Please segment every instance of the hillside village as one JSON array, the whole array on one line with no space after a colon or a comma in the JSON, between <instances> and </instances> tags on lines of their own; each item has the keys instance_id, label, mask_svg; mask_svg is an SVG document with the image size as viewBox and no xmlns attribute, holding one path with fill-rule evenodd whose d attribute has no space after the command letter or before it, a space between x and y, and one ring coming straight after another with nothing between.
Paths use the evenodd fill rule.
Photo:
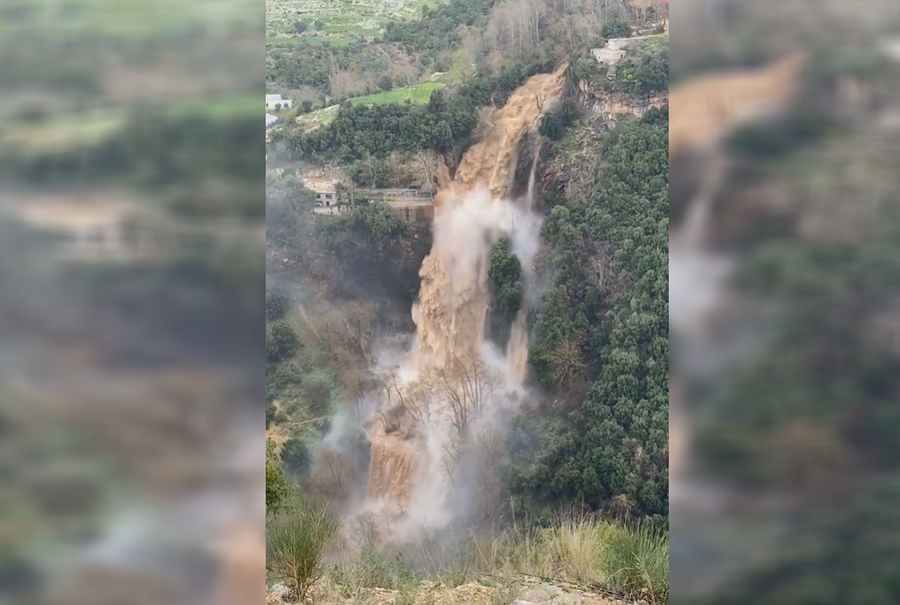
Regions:
<instances>
[{"instance_id":1,"label":"hillside village","mask_svg":"<svg viewBox=\"0 0 900 605\"><path fill-rule=\"evenodd\" d=\"M427 180L410 176L393 183L391 187L357 187L339 166L321 167L311 166L297 171L296 175L315 196L312 213L330 216L348 214L361 204L384 202L403 220L417 224L429 224L434 215L433 191L437 183L436 174L430 174ZM590 48L589 53L605 73L606 80L612 82L615 78L617 65L626 55L628 51L647 43L667 41L669 23L667 13L659 20L646 19L647 10L658 15L662 6L668 7L668 0L631 0L630 4L642 18L639 25L631 29L631 36L607 38L602 47ZM623 115L639 118L651 109L664 107L668 102L668 90L641 98L626 94L599 91L597 86L582 79L579 83L581 102L593 113L603 117L611 126ZM299 127L308 132L325 126L337 113L338 105L330 105L317 110L309 110L309 105L298 111L296 107L299 99L290 98L291 93L267 93L266 99L267 142L275 131L284 131ZM298 15L307 17L338 16L342 11L306 7L299 10ZM355 105L378 104L384 101L377 94L350 99ZM395 9L404 5L401 0L390 3L376 3L380 8ZM278 161L273 159L269 169L276 174L283 174ZM439 82L446 74L436 73L426 80ZM442 161L437 156L427 160L436 167ZM304 30L300 36L311 32Z\"/></svg>"}]
</instances>

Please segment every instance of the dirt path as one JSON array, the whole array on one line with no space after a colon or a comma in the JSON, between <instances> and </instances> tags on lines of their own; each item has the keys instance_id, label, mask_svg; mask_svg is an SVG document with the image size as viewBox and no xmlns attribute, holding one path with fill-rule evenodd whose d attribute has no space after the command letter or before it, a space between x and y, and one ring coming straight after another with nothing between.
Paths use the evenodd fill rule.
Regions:
<instances>
[{"instance_id":1,"label":"dirt path","mask_svg":"<svg viewBox=\"0 0 900 605\"><path fill-rule=\"evenodd\" d=\"M499 582L485 576L480 582L471 581L452 587L434 583L424 583L414 590L362 589L358 591L347 590L352 596L342 596L340 588L323 584L314 587L304 603L323 605L525 605L621 605L627 602L608 598L598 594L573 588L557 586L536 579L520 578L512 582ZM282 585L275 585L267 592L266 605L292 604L284 599L286 591Z\"/></svg>"}]
</instances>

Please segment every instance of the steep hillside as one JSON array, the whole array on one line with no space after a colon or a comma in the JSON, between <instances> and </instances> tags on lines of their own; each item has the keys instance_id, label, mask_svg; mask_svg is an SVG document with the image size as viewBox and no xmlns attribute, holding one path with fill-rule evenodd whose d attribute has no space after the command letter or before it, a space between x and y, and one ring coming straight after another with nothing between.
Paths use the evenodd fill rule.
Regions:
<instances>
[{"instance_id":1,"label":"steep hillside","mask_svg":"<svg viewBox=\"0 0 900 605\"><path fill-rule=\"evenodd\" d=\"M613 69L596 61L590 49L632 32L626 13L588 16L549 3L531 3L535 39L517 33L517 1L468 4L454 0L434 8L427 19L386 27L386 41L430 66L447 60L445 85L422 103L345 99L327 120L283 124L271 131L271 152L283 170L270 180L268 223L267 417L272 438L270 520L272 539L289 539L301 523L319 567L302 581L289 573L291 556L278 557L269 570L296 598L304 593L337 602L348 589L369 602L418 602L422 591L449 598L454 586L472 590L474 602L514 599L528 573L551 579L551 593L568 584L586 593L668 600L667 290L666 269L668 194L667 37L653 35L633 41ZM391 209L396 200L371 202L366 191L414 187L434 192L432 224L409 224ZM318 214L304 182L342 200L337 216ZM499 591L478 591L473 583L494 575ZM578 16L593 24L593 32L574 27ZM579 558L573 542L596 554ZM556 17L570 22L568 31L553 26ZM534 597L564 603L563 595ZM311 175L335 175L327 183Z\"/></svg>"}]
</instances>

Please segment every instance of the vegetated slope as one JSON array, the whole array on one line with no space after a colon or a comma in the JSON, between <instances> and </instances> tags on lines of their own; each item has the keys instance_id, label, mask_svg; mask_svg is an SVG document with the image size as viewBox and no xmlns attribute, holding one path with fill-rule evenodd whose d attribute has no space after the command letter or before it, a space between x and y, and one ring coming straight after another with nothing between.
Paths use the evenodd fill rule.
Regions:
<instances>
[{"instance_id":1,"label":"vegetated slope","mask_svg":"<svg viewBox=\"0 0 900 605\"><path fill-rule=\"evenodd\" d=\"M654 110L639 122L623 124L611 135L599 135L599 122L588 120L570 128L545 159L545 199L548 211L545 229L547 288L533 320L531 365L534 379L548 391L548 411L522 416L512 446L511 491L524 501L535 506L574 506L626 516L668 515L668 312L667 257L668 235L668 158L667 113Z\"/></svg>"},{"instance_id":2,"label":"vegetated slope","mask_svg":"<svg viewBox=\"0 0 900 605\"><path fill-rule=\"evenodd\" d=\"M344 103L331 123L321 129L308 133L289 128L273 132L272 142L285 141L288 149L294 159L306 161L335 161L346 164L368 156L383 160L392 152L412 152L424 149L460 153L468 146L477 122L477 109L490 104L502 105L510 93L530 76L550 68L551 64L537 64L526 68L520 65L504 70L496 77L485 75L475 76L448 93L442 90L431 91L428 105L416 105L403 102L371 105Z\"/></svg>"}]
</instances>

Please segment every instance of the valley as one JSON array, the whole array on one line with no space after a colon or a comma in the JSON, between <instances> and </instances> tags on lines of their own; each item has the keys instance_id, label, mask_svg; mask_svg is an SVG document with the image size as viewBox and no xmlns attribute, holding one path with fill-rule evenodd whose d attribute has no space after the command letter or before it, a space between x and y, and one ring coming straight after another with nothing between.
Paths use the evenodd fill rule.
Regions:
<instances>
[{"instance_id":1,"label":"valley","mask_svg":"<svg viewBox=\"0 0 900 605\"><path fill-rule=\"evenodd\" d=\"M468 2L457 0L403 13L407 3L363 5L290 5L329 38L363 36L354 43L311 42L305 25L296 26L297 41L269 47L269 90L293 101L267 131L267 365L269 601L278 602L450 603L457 598L473 603L668 602L668 419L667 380L668 52L666 7L613 9L599 2L581 12L538 1ZM374 20L389 11L392 22L374 34L340 29L336 23L358 10ZM591 50L634 37L614 68L593 56ZM271 3L269 28L284 30L286 4ZM301 552L310 565L299 575L295 563Z\"/></svg>"}]
</instances>

